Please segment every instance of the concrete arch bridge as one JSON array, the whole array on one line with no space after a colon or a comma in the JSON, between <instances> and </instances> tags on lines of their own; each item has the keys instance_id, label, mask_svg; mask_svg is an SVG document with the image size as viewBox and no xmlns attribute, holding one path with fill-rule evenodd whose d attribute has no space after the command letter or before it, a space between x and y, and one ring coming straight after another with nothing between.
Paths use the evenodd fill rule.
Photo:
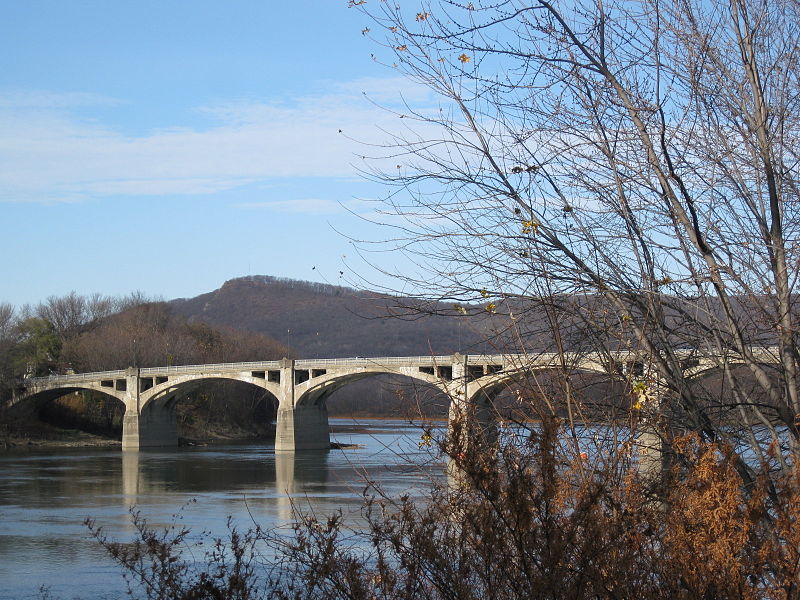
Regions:
<instances>
[{"instance_id":1,"label":"concrete arch bridge","mask_svg":"<svg viewBox=\"0 0 800 600\"><path fill-rule=\"evenodd\" d=\"M141 448L177 446L177 428L175 408L178 393L212 379L226 379L246 382L264 389L278 400L278 412L275 451L287 451L330 448L330 442L326 399L336 390L356 380L382 374L400 375L434 386L451 397L451 417L457 409L471 406L484 407L513 379L533 370L561 367L565 358L571 368L607 374L627 369L642 371L646 367L634 353L624 351L613 353L584 353L566 356L546 353L534 355L467 355L289 360L143 368L31 378L25 379L12 400L13 404L34 399L45 401L74 391L91 390L107 394L121 401L125 407L122 443L123 450L137 450ZM698 373L718 365L714 361L694 361L687 350L687 371ZM758 349L759 361L777 362L777 355L772 348Z\"/></svg>"}]
</instances>

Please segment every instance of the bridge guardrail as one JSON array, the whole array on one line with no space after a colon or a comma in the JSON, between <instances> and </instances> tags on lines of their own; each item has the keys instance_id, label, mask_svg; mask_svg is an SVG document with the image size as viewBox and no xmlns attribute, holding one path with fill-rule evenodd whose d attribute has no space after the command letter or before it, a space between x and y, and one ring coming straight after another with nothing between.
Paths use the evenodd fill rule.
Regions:
<instances>
[{"instance_id":1,"label":"bridge guardrail","mask_svg":"<svg viewBox=\"0 0 800 600\"><path fill-rule=\"evenodd\" d=\"M83 373L79 373L64 375L53 375L28 378L23 381L34 383L34 384L55 381L62 381L66 382L73 381L84 381L87 379L109 379L125 376L125 370L116 370L112 371L93 372Z\"/></svg>"},{"instance_id":2,"label":"bridge guardrail","mask_svg":"<svg viewBox=\"0 0 800 600\"><path fill-rule=\"evenodd\" d=\"M452 364L453 355L394 357L361 357L318 359L300 359L294 361L294 366L301 369L343 366L390 366L394 365L409 366L443 366ZM139 368L139 375L154 375L174 373L192 373L214 371L222 371L271 370L280 368L282 361L250 361L252 362L220 363ZM523 368L527 364L560 356L553 353L531 353L529 354L499 354L495 355L479 354L464 355L467 364L471 365L484 364L504 364ZM111 371L91 372L28 378L24 381L34 385L45 383L111 379L125 377L127 370L113 370ZM610 356L620 358L637 356L637 352L628 350L619 350L608 353L593 352L581 353L567 353L568 356L602 359ZM749 350L757 358L768 358L776 360L778 348L770 346L753 346ZM698 351L691 349L677 349L676 354L680 357L693 355Z\"/></svg>"},{"instance_id":3,"label":"bridge guardrail","mask_svg":"<svg viewBox=\"0 0 800 600\"><path fill-rule=\"evenodd\" d=\"M183 365L160 367L139 368L140 375L149 375L165 373L176 373L215 370L261 370L276 369L280 367L280 361L259 361L255 362L221 363L214 363L198 365Z\"/></svg>"},{"instance_id":4,"label":"bridge guardrail","mask_svg":"<svg viewBox=\"0 0 800 600\"><path fill-rule=\"evenodd\" d=\"M408 365L412 366L419 365L450 364L452 356L413 356L411 357L358 357L326 359L301 359L295 361L295 368L308 368L330 366L348 366L371 365Z\"/></svg>"}]
</instances>

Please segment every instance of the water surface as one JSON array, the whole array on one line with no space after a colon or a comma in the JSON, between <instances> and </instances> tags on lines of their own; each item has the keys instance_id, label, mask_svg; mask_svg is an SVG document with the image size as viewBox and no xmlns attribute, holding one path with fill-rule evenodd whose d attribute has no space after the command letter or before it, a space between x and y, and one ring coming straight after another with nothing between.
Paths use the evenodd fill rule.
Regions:
<instances>
[{"instance_id":1,"label":"water surface","mask_svg":"<svg viewBox=\"0 0 800 600\"><path fill-rule=\"evenodd\" d=\"M0 600L37 598L40 586L46 586L55 598L121 598L126 590L118 568L89 536L83 522L86 517L94 518L113 539L130 540L134 533L128 511L134 505L152 525L166 526L175 521L197 532L207 531L224 537L228 515L244 530L257 522L262 528L286 527L291 522L293 506L322 515L341 509L350 522L359 522L362 497L368 481L377 482L387 493L395 497L405 493L416 495L429 486L430 478L441 477L441 465L430 464L428 453L418 450L419 428L402 421L355 421L332 419L333 439L338 443L359 445L355 448L326 452L276 453L271 445L206 446L165 451L123 452L119 450L77 449L0 454Z\"/></svg>"}]
</instances>

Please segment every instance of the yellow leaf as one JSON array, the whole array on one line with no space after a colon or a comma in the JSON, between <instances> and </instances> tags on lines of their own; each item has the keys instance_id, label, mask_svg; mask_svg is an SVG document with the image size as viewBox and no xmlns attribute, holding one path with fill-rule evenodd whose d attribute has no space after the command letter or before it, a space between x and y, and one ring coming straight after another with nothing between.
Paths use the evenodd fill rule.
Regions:
<instances>
[{"instance_id":1,"label":"yellow leaf","mask_svg":"<svg viewBox=\"0 0 800 600\"><path fill-rule=\"evenodd\" d=\"M536 233L540 225L537 221L531 220L527 220L522 222L522 233L525 234Z\"/></svg>"},{"instance_id":2,"label":"yellow leaf","mask_svg":"<svg viewBox=\"0 0 800 600\"><path fill-rule=\"evenodd\" d=\"M425 12L421 13L417 13L416 17L416 21L425 21L430 15L429 13Z\"/></svg>"},{"instance_id":3,"label":"yellow leaf","mask_svg":"<svg viewBox=\"0 0 800 600\"><path fill-rule=\"evenodd\" d=\"M463 63L467 63L471 61L470 57L467 55L462 53L457 59Z\"/></svg>"}]
</instances>

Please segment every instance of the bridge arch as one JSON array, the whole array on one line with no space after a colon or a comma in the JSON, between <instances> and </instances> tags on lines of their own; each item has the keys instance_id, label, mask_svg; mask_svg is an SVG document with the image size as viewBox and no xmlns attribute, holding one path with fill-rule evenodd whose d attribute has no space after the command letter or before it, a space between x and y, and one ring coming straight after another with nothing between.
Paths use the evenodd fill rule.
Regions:
<instances>
[{"instance_id":1,"label":"bridge arch","mask_svg":"<svg viewBox=\"0 0 800 600\"><path fill-rule=\"evenodd\" d=\"M121 433L122 419L127 406L123 398L102 386L76 384L57 386L28 392L22 395L18 395L6 405L12 413L27 420L53 426L63 430L76 430L92 434L98 434L118 439ZM91 392L89 396L83 392Z\"/></svg>"},{"instance_id":2,"label":"bridge arch","mask_svg":"<svg viewBox=\"0 0 800 600\"><path fill-rule=\"evenodd\" d=\"M736 384L732 386L724 365L707 363L692 369L687 378L687 384L696 401L701 404L707 416L716 422L724 424L732 419L751 418L760 422L765 418L772 423L792 421L793 414L785 414L786 408L777 404L770 398L770 394L759 382L746 363L740 360L731 360L727 366L730 370L729 375L736 379ZM771 362L758 362L766 373L773 385L783 389L784 381L778 364Z\"/></svg>"},{"instance_id":3,"label":"bridge arch","mask_svg":"<svg viewBox=\"0 0 800 600\"><path fill-rule=\"evenodd\" d=\"M210 374L190 374L177 377L172 377L167 381L159 383L139 393L139 410L143 412L154 409L158 405L163 404L179 393L188 391L197 388L210 381L235 381L250 384L269 393L279 403L281 390L279 385L251 375L246 375L239 373L226 373L222 372Z\"/></svg>"},{"instance_id":4,"label":"bridge arch","mask_svg":"<svg viewBox=\"0 0 800 600\"><path fill-rule=\"evenodd\" d=\"M75 382L70 384L50 386L39 386L28 389L14 397L8 406L14 406L31 401L36 402L48 402L71 393L82 391L89 391L98 392L115 399L126 405L126 396L125 392L101 385L100 382Z\"/></svg>"},{"instance_id":5,"label":"bridge arch","mask_svg":"<svg viewBox=\"0 0 800 600\"><path fill-rule=\"evenodd\" d=\"M308 381L295 386L294 406L299 407L312 405L319 406L336 391L345 387L350 384L367 378L385 375L400 376L432 386L438 390L447 393L448 389L437 376L410 369L393 369L377 366L370 366L355 372L335 372L323 374Z\"/></svg>"},{"instance_id":6,"label":"bridge arch","mask_svg":"<svg viewBox=\"0 0 800 600\"><path fill-rule=\"evenodd\" d=\"M494 420L520 422L540 419L542 411L572 420L599 423L627 422L631 406L635 401L631 391L631 381L618 371L599 361L576 362L565 367L550 363L533 364L528 367L505 369L468 381L464 395L465 405L481 421L488 423Z\"/></svg>"},{"instance_id":7,"label":"bridge arch","mask_svg":"<svg viewBox=\"0 0 800 600\"><path fill-rule=\"evenodd\" d=\"M467 400L479 393L493 396L513 382L535 377L536 373L559 372L565 372L561 366L548 363L534 364L530 366L504 369L469 380L467 384ZM607 377L614 377L613 373L609 373L607 366L597 361L587 361L566 369L568 377L571 373L587 373Z\"/></svg>"},{"instance_id":8,"label":"bridge arch","mask_svg":"<svg viewBox=\"0 0 800 600\"><path fill-rule=\"evenodd\" d=\"M147 378L146 389L139 391L138 402L138 414L130 414L131 437L128 441L127 447L174 446L178 445L178 402L183 397L211 382L233 382L251 386L265 393L272 401L267 400L267 411L272 411L268 404L279 404L279 390L275 385L256 376L230 372L218 373L195 373L159 378L167 381L159 381L153 378ZM155 380L155 385L148 387Z\"/></svg>"}]
</instances>

